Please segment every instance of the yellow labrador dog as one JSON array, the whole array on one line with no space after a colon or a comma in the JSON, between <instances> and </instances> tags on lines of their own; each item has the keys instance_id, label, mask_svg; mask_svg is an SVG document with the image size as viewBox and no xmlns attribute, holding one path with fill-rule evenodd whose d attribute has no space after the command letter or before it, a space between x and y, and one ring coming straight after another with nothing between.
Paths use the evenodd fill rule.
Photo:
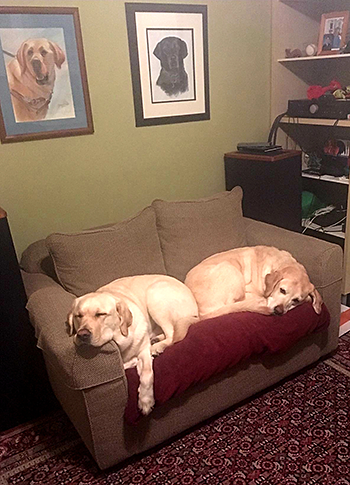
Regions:
<instances>
[{"instance_id":1,"label":"yellow labrador dog","mask_svg":"<svg viewBox=\"0 0 350 485\"><path fill-rule=\"evenodd\" d=\"M184 284L172 277L163 275L141 275L130 277L120 278L100 288L96 291L75 299L72 308L67 317L67 329L69 334L74 336L74 341L77 345L86 344L98 347L113 339L119 345L125 369L136 366L140 381L138 392L138 404L143 414L148 414L154 405L153 378L152 356L163 352L166 347L183 339L186 335L189 326L199 320L197 304L191 292Z\"/></svg>"},{"instance_id":2,"label":"yellow labrador dog","mask_svg":"<svg viewBox=\"0 0 350 485\"><path fill-rule=\"evenodd\" d=\"M54 42L44 38L39 38L35 39L30 39L22 43L17 52L16 57L7 64L7 75L16 122L33 121L42 120L46 116L53 92L56 75L55 70L55 65L60 69L65 59L65 55L61 48Z\"/></svg>"},{"instance_id":3,"label":"yellow labrador dog","mask_svg":"<svg viewBox=\"0 0 350 485\"><path fill-rule=\"evenodd\" d=\"M281 315L304 302L311 299L316 313L321 313L322 298L309 279L304 267L294 259L290 253L273 247L265 246L239 248L212 255L190 270L185 279L185 283L191 290L197 302L201 319L212 317L233 312L249 311L268 315L272 314Z\"/></svg>"}]
</instances>

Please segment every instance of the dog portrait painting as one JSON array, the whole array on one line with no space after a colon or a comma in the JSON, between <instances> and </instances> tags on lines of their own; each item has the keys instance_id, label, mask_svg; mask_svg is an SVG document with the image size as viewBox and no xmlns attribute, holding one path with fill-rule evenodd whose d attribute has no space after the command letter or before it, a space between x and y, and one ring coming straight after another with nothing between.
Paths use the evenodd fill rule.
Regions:
<instances>
[{"instance_id":1,"label":"dog portrait painting","mask_svg":"<svg viewBox=\"0 0 350 485\"><path fill-rule=\"evenodd\" d=\"M177 123L210 119L209 96L208 28L206 5L195 5L166 3L161 4L131 3L127 2L125 6L134 102L135 118L136 126L145 126Z\"/></svg>"},{"instance_id":2,"label":"dog portrait painting","mask_svg":"<svg viewBox=\"0 0 350 485\"><path fill-rule=\"evenodd\" d=\"M17 123L38 121L52 119L66 118L75 116L69 76L67 57L65 51L65 44L62 29L48 29L0 29L2 52L5 61L7 78L14 116Z\"/></svg>"},{"instance_id":3,"label":"dog portrait painting","mask_svg":"<svg viewBox=\"0 0 350 485\"><path fill-rule=\"evenodd\" d=\"M184 67L184 60L188 55L188 49L185 41L175 36L170 36L162 39L157 45L153 52L154 55L159 59L161 66L160 73L156 83L164 92L170 96L175 95L188 91L188 76Z\"/></svg>"},{"instance_id":4,"label":"dog portrait painting","mask_svg":"<svg viewBox=\"0 0 350 485\"><path fill-rule=\"evenodd\" d=\"M167 103L195 99L195 72L193 46L193 34L190 29L182 31L175 29L154 30L150 29L147 33L148 41L148 53L150 68L150 80L152 100L153 103Z\"/></svg>"}]
</instances>

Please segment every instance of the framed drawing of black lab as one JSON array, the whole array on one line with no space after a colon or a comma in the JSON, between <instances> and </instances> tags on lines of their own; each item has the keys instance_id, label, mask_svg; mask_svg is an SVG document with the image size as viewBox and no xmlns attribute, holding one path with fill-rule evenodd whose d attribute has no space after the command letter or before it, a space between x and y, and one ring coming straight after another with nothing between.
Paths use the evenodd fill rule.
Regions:
<instances>
[{"instance_id":1,"label":"framed drawing of black lab","mask_svg":"<svg viewBox=\"0 0 350 485\"><path fill-rule=\"evenodd\" d=\"M32 7L0 7L0 137L2 142L10 142L77 135L93 133L93 127L79 18L78 8Z\"/></svg>"},{"instance_id":2,"label":"framed drawing of black lab","mask_svg":"<svg viewBox=\"0 0 350 485\"><path fill-rule=\"evenodd\" d=\"M126 13L136 125L141 126L165 124L192 121L206 120L210 119L209 102L208 43L207 18L207 7L203 5L169 4L126 3Z\"/></svg>"}]
</instances>

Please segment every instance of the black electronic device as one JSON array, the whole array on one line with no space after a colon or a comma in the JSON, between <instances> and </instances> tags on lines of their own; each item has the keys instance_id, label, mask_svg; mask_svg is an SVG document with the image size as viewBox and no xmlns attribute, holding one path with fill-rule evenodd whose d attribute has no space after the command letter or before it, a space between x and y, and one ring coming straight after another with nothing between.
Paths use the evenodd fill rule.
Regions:
<instances>
[{"instance_id":1,"label":"black electronic device","mask_svg":"<svg viewBox=\"0 0 350 485\"><path fill-rule=\"evenodd\" d=\"M237 144L237 151L243 153L261 155L268 155L272 156L275 155L282 154L284 151L281 145L276 144L277 133L279 126L281 120L286 113L282 113L276 117L271 127L268 138L268 142L242 142Z\"/></svg>"},{"instance_id":2,"label":"black electronic device","mask_svg":"<svg viewBox=\"0 0 350 485\"><path fill-rule=\"evenodd\" d=\"M336 177L349 176L348 156L335 156L323 154L321 158L322 158L320 170L320 175L331 175Z\"/></svg>"},{"instance_id":3,"label":"black electronic device","mask_svg":"<svg viewBox=\"0 0 350 485\"><path fill-rule=\"evenodd\" d=\"M246 142L248 143L237 143L237 150L240 152L255 154L271 154L269 155L277 154L282 152L282 146L273 144L268 142L250 142L252 143Z\"/></svg>"},{"instance_id":4,"label":"black electronic device","mask_svg":"<svg viewBox=\"0 0 350 485\"><path fill-rule=\"evenodd\" d=\"M319 118L334 119L338 120L343 119L350 119L350 99L338 100L331 96L323 96L321 98L309 100L310 99L288 100L288 108L287 115L291 117Z\"/></svg>"}]
</instances>

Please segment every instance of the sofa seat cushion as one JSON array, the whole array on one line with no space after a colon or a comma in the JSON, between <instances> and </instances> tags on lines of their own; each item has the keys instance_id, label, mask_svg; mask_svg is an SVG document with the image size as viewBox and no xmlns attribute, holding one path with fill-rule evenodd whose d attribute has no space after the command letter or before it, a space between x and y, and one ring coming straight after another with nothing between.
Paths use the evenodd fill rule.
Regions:
<instances>
[{"instance_id":1,"label":"sofa seat cushion","mask_svg":"<svg viewBox=\"0 0 350 485\"><path fill-rule=\"evenodd\" d=\"M132 218L111 226L94 229L71 234L59 233L52 234L46 238L47 247L54 263L56 273L60 283L67 291L77 296L90 292L118 278L143 274L165 274L165 268L156 227L155 213L152 207L147 207Z\"/></svg>"},{"instance_id":2,"label":"sofa seat cushion","mask_svg":"<svg viewBox=\"0 0 350 485\"><path fill-rule=\"evenodd\" d=\"M206 381L211 377L235 365L241 361L255 355L273 354L285 351L291 347L303 337L311 333L325 330L330 322L330 315L324 303L320 315L315 313L311 303L305 303L282 316L268 316L250 313L234 313L202 321L190 327L187 336L181 341L166 349L163 354L156 357L153 362L154 368L154 389L156 406L163 404L172 397L181 393L194 384ZM137 392L139 381L136 368L126 369L129 396L127 406L125 410L125 419L128 424L136 424L142 415L137 406Z\"/></svg>"},{"instance_id":3,"label":"sofa seat cushion","mask_svg":"<svg viewBox=\"0 0 350 485\"><path fill-rule=\"evenodd\" d=\"M242 189L237 186L230 191L220 193L210 197L195 200L183 201L173 201L155 200L152 204L156 213L157 228L167 273L172 276L184 281L186 274L191 268L210 255L237 247L246 245L245 228L241 207L242 197Z\"/></svg>"}]
</instances>

